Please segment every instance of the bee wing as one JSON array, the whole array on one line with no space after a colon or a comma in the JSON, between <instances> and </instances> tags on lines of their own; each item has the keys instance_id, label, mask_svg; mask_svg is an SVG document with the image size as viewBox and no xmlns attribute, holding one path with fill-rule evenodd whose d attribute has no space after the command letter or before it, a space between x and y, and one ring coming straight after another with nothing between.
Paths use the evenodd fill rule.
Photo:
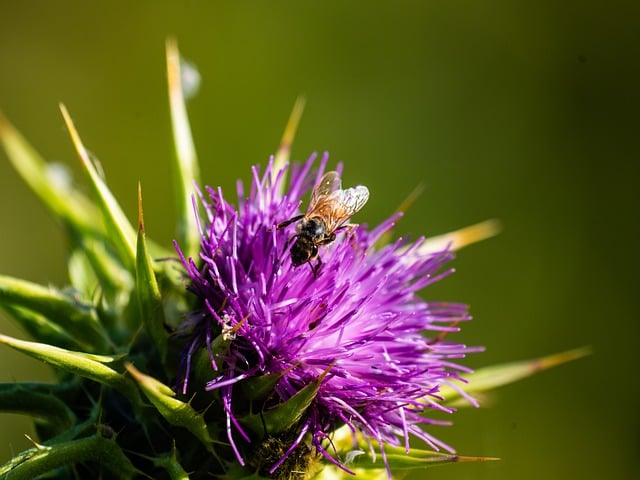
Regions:
<instances>
[{"instance_id":1,"label":"bee wing","mask_svg":"<svg viewBox=\"0 0 640 480\"><path fill-rule=\"evenodd\" d=\"M338 172L334 171L325 173L313 190L311 196L308 209L307 211L310 212L316 210L318 206L328 200L328 197L332 197L337 193L341 191L341 180Z\"/></svg>"},{"instance_id":2,"label":"bee wing","mask_svg":"<svg viewBox=\"0 0 640 480\"><path fill-rule=\"evenodd\" d=\"M348 212L348 216L351 217L361 209L368 200L369 196L369 189L365 186L361 185L341 191L341 197L340 202Z\"/></svg>"},{"instance_id":3,"label":"bee wing","mask_svg":"<svg viewBox=\"0 0 640 480\"><path fill-rule=\"evenodd\" d=\"M325 220L327 232L332 232L343 225L358 211L362 208L369 198L369 192L366 186L358 186L345 190L340 190L328 196L322 198L317 204L314 213L318 214Z\"/></svg>"},{"instance_id":4,"label":"bee wing","mask_svg":"<svg viewBox=\"0 0 640 480\"><path fill-rule=\"evenodd\" d=\"M348 221L351 216L352 216L362 208L369 198L369 192L366 186L358 186L344 190L341 187L341 180L337 171L331 171L324 174L312 192L307 215L316 215L320 217L324 220L327 232L332 232Z\"/></svg>"}]
</instances>

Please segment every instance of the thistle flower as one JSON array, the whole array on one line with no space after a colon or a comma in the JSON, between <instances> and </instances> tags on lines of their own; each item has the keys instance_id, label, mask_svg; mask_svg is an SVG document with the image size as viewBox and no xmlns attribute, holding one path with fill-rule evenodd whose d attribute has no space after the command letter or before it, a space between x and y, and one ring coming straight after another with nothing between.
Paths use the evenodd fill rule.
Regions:
<instances>
[{"instance_id":1,"label":"thistle flower","mask_svg":"<svg viewBox=\"0 0 640 480\"><path fill-rule=\"evenodd\" d=\"M71 184L52 186L48 175L49 167L4 117L0 116L0 140L14 167L70 233L69 271L70 287L60 289L0 275L0 305L35 342L0 335L0 343L55 367L56 382L46 384L25 382L0 384L0 411L25 413L34 419L37 436L33 446L0 467L0 476L14 479L51 478L171 478L324 478L354 474L363 477L461 461L482 461L484 457L462 457L431 435L430 426L441 423L428 412L452 412L457 401L498 386L584 354L583 349L538 360L484 368L472 374L457 362L475 349L451 341L452 335L469 316L465 305L421 300L422 290L449 273L454 250L495 233L495 223L488 222L432 239L389 241L396 215L371 230L364 225L339 234L336 240L320 247L321 269L293 266L288 251L294 227L276 228L300 212L301 201L326 169L327 157L288 166L288 152L302 107L297 104L277 155L263 171L254 167L248 191L239 182L236 205L228 202L220 189L193 190L200 180L180 82L180 59L174 41L167 48L170 100L176 147L176 188L180 215L174 251L147 239L139 187L138 229L132 226L95 167L65 107L60 108L96 199L92 201ZM429 449L408 448L410 435L422 439Z\"/></svg>"},{"instance_id":2,"label":"thistle flower","mask_svg":"<svg viewBox=\"0 0 640 480\"><path fill-rule=\"evenodd\" d=\"M439 387L461 377L458 373L470 371L454 362L470 352L480 350L447 341L442 333L458 331L458 323L471 319L464 304L423 301L416 293L452 271L444 268L453 255L449 249L423 253L424 238L412 243L400 240L377 249L376 244L393 226L396 215L370 231L362 225L320 250L324 262L318 275L307 266L295 267L286 255L292 232L275 228L282 221L298 215L303 196L321 179L327 161L325 154L317 171L312 171L314 157L293 171L289 188L282 188L286 170L275 171L271 162L262 174L254 167L252 183L246 195L242 183L238 187L238 208L226 201L221 190L209 188L199 197L206 213L199 221L202 237L200 259L188 259L178 250L191 280L190 290L199 298L200 309L192 313L188 322L192 332L186 348L183 394L187 394L192 352L209 348L210 373L198 372L200 378L210 378L204 389L218 392L230 426L226 434L240 463L244 463L251 444L242 452L236 440L253 441L243 404L247 386L268 376L274 378L273 392L264 401L261 413L275 412L312 385L313 397L299 410L297 423L281 425L278 432L266 431L267 436L285 432L295 438L284 455L268 468L270 474L308 437L312 447L330 461L348 471L337 454L327 452L332 431L342 423L378 446L384 459L384 445L403 446L409 451L409 433L423 440L433 449L453 450L421 429L419 425L441 423L420 415L429 408L452 412L440 404ZM215 353L210 347L213 338L233 331L224 351Z\"/></svg>"}]
</instances>

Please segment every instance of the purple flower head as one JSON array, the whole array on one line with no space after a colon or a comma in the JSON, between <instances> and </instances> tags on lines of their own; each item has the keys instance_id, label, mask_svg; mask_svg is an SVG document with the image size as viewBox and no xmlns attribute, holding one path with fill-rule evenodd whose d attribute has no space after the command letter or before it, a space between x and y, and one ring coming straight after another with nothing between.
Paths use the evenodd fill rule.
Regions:
<instances>
[{"instance_id":1,"label":"purple flower head","mask_svg":"<svg viewBox=\"0 0 640 480\"><path fill-rule=\"evenodd\" d=\"M458 331L458 323L470 319L466 305L423 301L417 292L452 272L444 266L454 255L448 250L426 253L421 248L424 238L411 243L401 239L379 247L379 239L393 227L395 216L369 231L364 225L338 233L334 242L318 247L323 266L316 273L306 265L293 266L289 250L296 223L278 230L278 225L306 210L302 200L322 177L328 157L324 155L317 170L312 171L315 156L302 165L291 165L289 187L284 189L285 170L275 171L271 162L262 174L255 167L249 192L239 182L237 207L227 202L220 189L207 188L199 194L205 215L198 217L202 237L200 259L186 259L177 248L191 281L189 287L199 300L200 309L191 313L187 321L190 337L184 349L182 391L187 394L194 373L196 352L206 351L210 375L204 388L214 394L225 420L228 439L238 461L244 465L256 436L247 425L246 418L257 411L261 414L278 408L311 384L314 393L286 432L265 432L267 438L283 433L287 446L268 467L271 474L296 450L309 447L346 470L330 439L333 431L344 425L378 447L385 462L384 445L404 445L408 451L410 434L423 440L433 449L452 449L422 430L425 424L443 423L426 417L423 412L430 409L452 411L442 405L438 389L468 370L454 362L475 349L446 341L446 333ZM242 386L261 378L273 379L273 386L260 405L248 405Z\"/></svg>"}]
</instances>

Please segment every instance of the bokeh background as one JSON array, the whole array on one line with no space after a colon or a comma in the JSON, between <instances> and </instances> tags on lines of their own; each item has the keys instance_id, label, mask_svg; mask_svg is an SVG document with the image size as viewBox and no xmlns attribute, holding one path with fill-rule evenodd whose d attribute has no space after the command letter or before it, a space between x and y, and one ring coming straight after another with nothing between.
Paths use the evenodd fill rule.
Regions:
<instances>
[{"instance_id":1,"label":"bokeh background","mask_svg":"<svg viewBox=\"0 0 640 480\"><path fill-rule=\"evenodd\" d=\"M197 65L202 76L200 94L188 105L205 182L233 191L235 178L249 179L249 165L264 164L275 150L296 95L305 93L308 103L293 151L294 159L306 159L311 152L329 150L332 162L345 161L345 184L366 183L373 195L357 221L374 224L386 217L419 182L427 188L398 228L400 233L434 235L489 218L500 218L504 228L500 236L459 252L456 274L424 292L426 298L467 301L475 318L457 338L488 350L467 360L475 367L591 345L594 355L502 389L489 407L456 413L454 426L434 431L464 454L502 457L502 461L489 464L461 464L426 472L440 479L634 478L639 469L638 334L638 173L640 5L637 1L588 2L435 0L386 2L221 2L207 1L13 2L0 0L0 108L46 158L66 164L77 175L79 166L57 107L59 100L66 103L86 144L102 162L109 184L130 216L134 219L137 180L144 186L147 232L166 245L172 240L175 211L171 202L169 168L172 149L165 84L164 45L167 35L177 37L182 54ZM0 151L0 272L47 284L65 285L65 239L60 227L24 185ZM0 352L0 381L51 378L48 369L4 347ZM25 418L0 413L0 462L30 445L23 435L32 431ZM23 333L5 317L0 317L0 331L23 338Z\"/></svg>"}]
</instances>

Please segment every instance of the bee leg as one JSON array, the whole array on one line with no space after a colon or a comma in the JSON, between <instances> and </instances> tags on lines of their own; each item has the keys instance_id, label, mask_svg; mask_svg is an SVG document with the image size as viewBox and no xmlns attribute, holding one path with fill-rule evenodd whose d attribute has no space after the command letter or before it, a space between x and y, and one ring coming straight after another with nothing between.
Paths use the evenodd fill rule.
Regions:
<instances>
[{"instance_id":1,"label":"bee leg","mask_svg":"<svg viewBox=\"0 0 640 480\"><path fill-rule=\"evenodd\" d=\"M299 215L281 223L276 226L276 230L280 230L280 229L284 228L292 223L296 222L300 220L305 216L303 215Z\"/></svg>"},{"instance_id":2,"label":"bee leg","mask_svg":"<svg viewBox=\"0 0 640 480\"><path fill-rule=\"evenodd\" d=\"M344 224L343 228L346 229L346 236L353 236L353 232L356 227L358 227L358 224L354 224L350 223L345 225Z\"/></svg>"},{"instance_id":3,"label":"bee leg","mask_svg":"<svg viewBox=\"0 0 640 480\"><path fill-rule=\"evenodd\" d=\"M317 257L317 262L315 266L311 263L311 261L308 262L312 270L314 277L314 279L317 279L319 270L322 265L322 262L320 256Z\"/></svg>"},{"instance_id":4,"label":"bee leg","mask_svg":"<svg viewBox=\"0 0 640 480\"><path fill-rule=\"evenodd\" d=\"M355 229L360 225L356 224L349 223L342 226L335 231L339 230L345 230L345 238L351 245L354 249L358 249L358 244L355 237Z\"/></svg>"},{"instance_id":5,"label":"bee leg","mask_svg":"<svg viewBox=\"0 0 640 480\"><path fill-rule=\"evenodd\" d=\"M331 234L325 234L324 238L323 238L319 241L317 241L316 245L327 245L331 243L336 239L336 235L332 232Z\"/></svg>"}]
</instances>

